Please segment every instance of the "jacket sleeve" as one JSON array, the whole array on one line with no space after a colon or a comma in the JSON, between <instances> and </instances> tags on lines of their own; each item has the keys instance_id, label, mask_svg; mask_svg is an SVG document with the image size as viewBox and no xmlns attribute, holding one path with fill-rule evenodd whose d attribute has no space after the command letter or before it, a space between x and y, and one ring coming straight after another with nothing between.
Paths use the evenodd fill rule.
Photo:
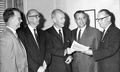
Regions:
<instances>
[{"instance_id":1,"label":"jacket sleeve","mask_svg":"<svg viewBox=\"0 0 120 72\"><path fill-rule=\"evenodd\" d=\"M46 45L45 49L46 48L45 52L46 50L45 55L45 61L47 64L48 66L50 64L51 60L51 56L53 45L51 44L53 44L49 34L47 33L45 33L45 47Z\"/></svg>"},{"instance_id":2,"label":"jacket sleeve","mask_svg":"<svg viewBox=\"0 0 120 72\"><path fill-rule=\"evenodd\" d=\"M107 58L116 54L116 53L119 49L120 43L120 31L118 32L112 32L112 34L109 34L109 35L104 43L102 41L102 44L106 45L104 44L108 44L105 46L107 47L103 47L99 46L98 49L99 50L93 50L93 56L95 60L99 60ZM105 42L107 41L107 43Z\"/></svg>"}]
</instances>

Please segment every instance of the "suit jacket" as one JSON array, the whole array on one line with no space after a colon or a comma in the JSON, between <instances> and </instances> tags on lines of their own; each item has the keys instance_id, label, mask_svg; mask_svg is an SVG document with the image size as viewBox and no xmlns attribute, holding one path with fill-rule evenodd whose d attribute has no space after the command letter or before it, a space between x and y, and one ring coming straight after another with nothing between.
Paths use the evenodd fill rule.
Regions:
<instances>
[{"instance_id":1,"label":"suit jacket","mask_svg":"<svg viewBox=\"0 0 120 72\"><path fill-rule=\"evenodd\" d=\"M38 68L43 65L43 63L44 59L47 64L48 65L49 65L51 57L50 50L51 46L52 46L50 42L49 38L46 37L49 37L46 33L40 29L37 29L38 36L37 40L38 42L38 46L29 28L28 27L27 25L26 27L20 30L18 30L18 34L20 38L26 49L28 57L28 64L29 72L37 72Z\"/></svg>"},{"instance_id":2,"label":"suit jacket","mask_svg":"<svg viewBox=\"0 0 120 72\"><path fill-rule=\"evenodd\" d=\"M120 44L120 30L113 25L110 25L110 26L106 32L104 36L103 40L101 40L100 45L98 48L99 49L94 51L93 49L93 55L94 59L98 62L98 72L120 72L120 67L119 69L120 65L119 67L120 61L120 56L119 52Z\"/></svg>"},{"instance_id":3,"label":"suit jacket","mask_svg":"<svg viewBox=\"0 0 120 72\"><path fill-rule=\"evenodd\" d=\"M50 65L48 69L49 69L49 72L71 72L67 69L69 69L69 65L66 65L65 61L64 52L65 49L70 46L70 41L71 37L70 39L71 33L69 29L63 29L64 40L64 44L60 38L60 36L54 28L55 27L52 27L46 30L46 32L48 32L51 36L52 41L53 43L52 56L52 60Z\"/></svg>"},{"instance_id":4,"label":"suit jacket","mask_svg":"<svg viewBox=\"0 0 120 72\"><path fill-rule=\"evenodd\" d=\"M75 52L73 55L73 59L74 57L72 65L73 71L74 72L94 72L95 68L95 60L94 62L93 57L85 54L83 54L79 52ZM80 41L78 43L82 44L83 45L88 46L92 48L97 49L98 46L100 41L101 36L101 32L98 30L89 26L86 26L86 28L83 33L81 39L80 37ZM77 29L74 29L72 32L72 40L76 40L77 42L76 37L77 33Z\"/></svg>"},{"instance_id":5,"label":"suit jacket","mask_svg":"<svg viewBox=\"0 0 120 72\"><path fill-rule=\"evenodd\" d=\"M10 29L6 28L5 29L1 35L0 38L0 72L28 72L28 68L27 59L26 50L25 49L19 41L18 39Z\"/></svg>"}]
</instances>

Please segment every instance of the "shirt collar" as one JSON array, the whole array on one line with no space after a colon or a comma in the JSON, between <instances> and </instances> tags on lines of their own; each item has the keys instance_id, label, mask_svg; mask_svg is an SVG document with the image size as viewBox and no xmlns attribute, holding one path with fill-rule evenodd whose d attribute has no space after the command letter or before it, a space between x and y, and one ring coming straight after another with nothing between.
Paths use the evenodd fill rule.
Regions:
<instances>
[{"instance_id":1,"label":"shirt collar","mask_svg":"<svg viewBox=\"0 0 120 72\"><path fill-rule=\"evenodd\" d=\"M32 27L28 24L29 29L31 30L35 29Z\"/></svg>"},{"instance_id":2,"label":"shirt collar","mask_svg":"<svg viewBox=\"0 0 120 72\"><path fill-rule=\"evenodd\" d=\"M84 31L86 27L86 25L82 28L79 28L78 26L78 31L81 29L81 31Z\"/></svg>"},{"instance_id":3,"label":"shirt collar","mask_svg":"<svg viewBox=\"0 0 120 72\"><path fill-rule=\"evenodd\" d=\"M16 30L15 30L8 26L5 27L9 28L14 34L16 34Z\"/></svg>"},{"instance_id":4,"label":"shirt collar","mask_svg":"<svg viewBox=\"0 0 120 72\"><path fill-rule=\"evenodd\" d=\"M57 32L58 34L59 32L60 29L62 33L62 28L58 29L55 25L53 26Z\"/></svg>"},{"instance_id":5,"label":"shirt collar","mask_svg":"<svg viewBox=\"0 0 120 72\"><path fill-rule=\"evenodd\" d=\"M111 24L110 24L104 29L106 33L106 31L107 31Z\"/></svg>"}]
</instances>

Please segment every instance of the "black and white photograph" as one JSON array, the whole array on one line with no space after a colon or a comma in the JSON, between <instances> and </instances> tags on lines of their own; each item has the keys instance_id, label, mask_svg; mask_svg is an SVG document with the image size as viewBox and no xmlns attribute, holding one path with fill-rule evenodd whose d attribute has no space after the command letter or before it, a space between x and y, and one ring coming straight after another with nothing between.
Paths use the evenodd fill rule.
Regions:
<instances>
[{"instance_id":1,"label":"black and white photograph","mask_svg":"<svg viewBox=\"0 0 120 72\"><path fill-rule=\"evenodd\" d=\"M120 72L120 0L0 0L0 72Z\"/></svg>"}]
</instances>

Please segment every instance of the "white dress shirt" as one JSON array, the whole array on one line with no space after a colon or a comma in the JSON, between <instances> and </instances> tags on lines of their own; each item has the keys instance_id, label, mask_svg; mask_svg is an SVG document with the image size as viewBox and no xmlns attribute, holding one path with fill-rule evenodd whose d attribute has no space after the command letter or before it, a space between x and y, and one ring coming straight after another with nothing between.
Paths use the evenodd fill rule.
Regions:
<instances>
[{"instance_id":1,"label":"white dress shirt","mask_svg":"<svg viewBox=\"0 0 120 72\"><path fill-rule=\"evenodd\" d=\"M62 28L60 29L58 29L58 28L54 26L54 27L58 34L59 34L59 30L61 30L62 35L62 39L64 43L64 39L63 30Z\"/></svg>"},{"instance_id":2,"label":"white dress shirt","mask_svg":"<svg viewBox=\"0 0 120 72\"><path fill-rule=\"evenodd\" d=\"M84 31L86 27L86 24L83 28L79 28L78 26L77 31L76 39L78 40L78 36L80 29L81 31L80 38L81 38Z\"/></svg>"}]
</instances>

